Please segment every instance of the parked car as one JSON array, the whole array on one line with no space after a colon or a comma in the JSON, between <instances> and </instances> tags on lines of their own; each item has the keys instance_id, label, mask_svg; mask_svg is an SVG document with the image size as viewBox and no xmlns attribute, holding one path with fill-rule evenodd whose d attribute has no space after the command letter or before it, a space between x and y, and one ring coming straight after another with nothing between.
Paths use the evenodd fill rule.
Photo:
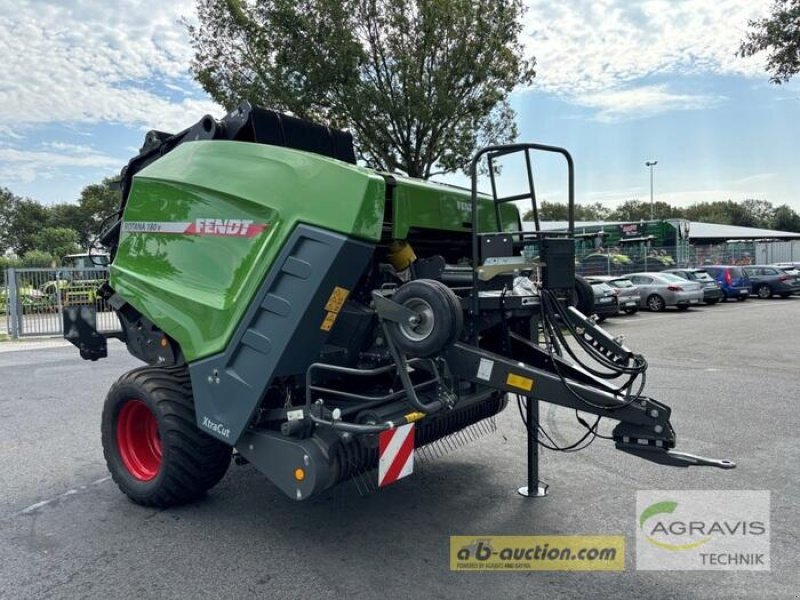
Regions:
<instances>
[{"instance_id":1,"label":"parked car","mask_svg":"<svg viewBox=\"0 0 800 600\"><path fill-rule=\"evenodd\" d=\"M600 282L605 283L618 290L618 298L619 310L628 314L638 313L641 297L639 289L632 283L628 277L600 276L593 276L586 279L591 282Z\"/></svg>"},{"instance_id":2,"label":"parked car","mask_svg":"<svg viewBox=\"0 0 800 600\"><path fill-rule=\"evenodd\" d=\"M618 291L606 283L595 281L589 281L594 294L594 303L593 312L597 317L597 322L602 322L609 316L613 316L619 313L618 295Z\"/></svg>"},{"instance_id":3,"label":"parked car","mask_svg":"<svg viewBox=\"0 0 800 600\"><path fill-rule=\"evenodd\" d=\"M785 269L794 269L800 271L800 262L781 262L777 263L774 263L770 266L776 266Z\"/></svg>"},{"instance_id":4,"label":"parked car","mask_svg":"<svg viewBox=\"0 0 800 600\"><path fill-rule=\"evenodd\" d=\"M703 299L703 289L700 283L683 279L673 274L647 272L643 273L634 273L627 277L639 288L641 297L640 306L655 312L663 311L667 306L675 306L680 310L687 310L690 305L698 305Z\"/></svg>"},{"instance_id":5,"label":"parked car","mask_svg":"<svg viewBox=\"0 0 800 600\"><path fill-rule=\"evenodd\" d=\"M767 265L754 265L742 267L751 281L754 294L763 299L769 298L776 295L786 298L795 293L800 291L800 284L796 277L788 274L778 267Z\"/></svg>"},{"instance_id":6,"label":"parked car","mask_svg":"<svg viewBox=\"0 0 800 600\"><path fill-rule=\"evenodd\" d=\"M711 305L718 303L722 296L721 286L713 279L705 269L687 268L680 268L678 269L670 269L662 272L673 274L683 279L690 281L697 281L703 288L703 300L706 304Z\"/></svg>"},{"instance_id":7,"label":"parked car","mask_svg":"<svg viewBox=\"0 0 800 600\"><path fill-rule=\"evenodd\" d=\"M725 265L712 265L702 267L707 272L717 281L721 288L722 294L721 301L726 301L727 299L734 298L739 301L745 301L751 292L751 284L750 280L742 267Z\"/></svg>"},{"instance_id":8,"label":"parked car","mask_svg":"<svg viewBox=\"0 0 800 600\"><path fill-rule=\"evenodd\" d=\"M800 265L800 263L780 263L772 265L777 267L796 280L799 286L800 284L800 268L793 265Z\"/></svg>"}]
</instances>

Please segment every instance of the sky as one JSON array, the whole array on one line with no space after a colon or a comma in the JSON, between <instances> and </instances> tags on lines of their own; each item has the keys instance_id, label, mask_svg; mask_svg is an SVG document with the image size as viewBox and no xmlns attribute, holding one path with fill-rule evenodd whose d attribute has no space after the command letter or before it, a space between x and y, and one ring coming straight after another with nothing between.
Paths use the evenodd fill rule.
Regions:
<instances>
[{"instance_id":1,"label":"sky","mask_svg":"<svg viewBox=\"0 0 800 600\"><path fill-rule=\"evenodd\" d=\"M750 20L767 14L771 0L562 0L528 0L523 39L528 56L535 56L537 75L531 87L515 90L510 100L517 113L520 140L566 147L575 158L577 202L600 202L610 207L630 199L650 200L650 173L644 162L654 159L653 190L655 199L682 206L701 201L756 198L800 208L800 77L780 87L769 83L762 56L741 60L735 53ZM0 0L0 186L47 203L76 201L82 188L116 173L137 152L148 129L180 131L208 113L220 118L224 113L191 78L188 70L192 54L183 22L195 20L193 0L62 0L57 2ZM544 156L533 161L539 198L557 201L566 199L564 162ZM511 165L503 171L503 189L516 192L523 174ZM466 184L464 176L453 175L447 181Z\"/></svg>"}]
</instances>

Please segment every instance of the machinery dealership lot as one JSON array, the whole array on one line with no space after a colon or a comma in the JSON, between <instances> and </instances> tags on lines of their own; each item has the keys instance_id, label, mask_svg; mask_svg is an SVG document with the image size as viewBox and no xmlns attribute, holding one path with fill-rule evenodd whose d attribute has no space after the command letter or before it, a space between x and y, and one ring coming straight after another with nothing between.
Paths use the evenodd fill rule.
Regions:
<instances>
[{"instance_id":1,"label":"machinery dealership lot","mask_svg":"<svg viewBox=\"0 0 800 600\"><path fill-rule=\"evenodd\" d=\"M609 320L604 326L614 335L625 334L627 345L645 354L649 362L648 393L671 406L679 443L696 452L737 461L737 470L665 468L616 451L610 441L598 440L584 452L568 456L543 450L541 476L551 486L548 498L524 499L515 490L525 483L525 436L513 404L498 417L498 431L421 468L419 474L364 499L347 483L305 503L290 500L250 466L234 467L203 500L177 509L155 510L133 505L109 480L100 445L98 426L103 398L115 378L138 364L120 344L109 345L109 359L95 363L76 361L72 347L41 348L0 353L2 437L0 441L0 598L189 598L212 594L217 597L336 598L413 597L450 598L572 598L576 597L707 598L795 598L800 585L796 564L800 462L796 441L800 298L735 303ZM707 489L770 490L771 494L771 572L637 572L635 568L635 496L638 489ZM449 571L449 536L540 535L625 535L627 571L617 573L535 572L466 573ZM570 411L542 403L542 423L566 442L581 434Z\"/></svg>"}]
</instances>

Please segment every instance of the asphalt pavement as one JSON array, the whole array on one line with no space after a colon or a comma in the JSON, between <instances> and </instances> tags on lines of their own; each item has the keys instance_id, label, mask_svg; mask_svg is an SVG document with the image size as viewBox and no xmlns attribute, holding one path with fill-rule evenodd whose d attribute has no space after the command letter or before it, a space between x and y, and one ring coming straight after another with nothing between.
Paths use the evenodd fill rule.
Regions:
<instances>
[{"instance_id":1,"label":"asphalt pavement","mask_svg":"<svg viewBox=\"0 0 800 600\"><path fill-rule=\"evenodd\" d=\"M0 352L0 599L86 598L336 598L682 598L799 598L798 546L800 459L797 442L799 373L800 297L695 308L686 313L642 314L607 321L607 329L646 356L650 364L647 393L672 407L679 450L737 461L737 470L668 468L614 451L610 442L598 440L581 454L542 453L542 478L551 485L549 497L529 500L515 493L525 477L525 437L514 406L499 416L497 432L428 465L423 472L364 499L348 484L303 504L291 501L249 466L233 466L220 484L198 503L164 511L132 505L108 478L100 444L99 415L106 390L120 374L138 365L120 344L111 345L108 360L84 363L73 348L50 344ZM635 491L651 489L766 489L772 492L771 572L636 572L634 552ZM601 534L626 536L626 571L610 573L548 572L450 572L449 536ZM542 404L542 423L563 442L581 434L571 411Z\"/></svg>"}]
</instances>

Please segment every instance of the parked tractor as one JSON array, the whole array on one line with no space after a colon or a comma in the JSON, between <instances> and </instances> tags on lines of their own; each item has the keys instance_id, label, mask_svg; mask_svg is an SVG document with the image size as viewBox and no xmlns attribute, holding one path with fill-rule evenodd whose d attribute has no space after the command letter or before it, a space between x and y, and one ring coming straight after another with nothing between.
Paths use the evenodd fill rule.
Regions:
<instances>
[{"instance_id":1,"label":"parked tractor","mask_svg":"<svg viewBox=\"0 0 800 600\"><path fill-rule=\"evenodd\" d=\"M370 481L380 488L413 473L414 456L442 439L482 429L513 401L526 420L530 453L542 426L533 408L542 400L595 416L583 438L595 438L601 417L617 421L610 440L624 453L667 465L731 468L735 464L677 452L669 407L643 394L646 361L572 306L575 284L573 164L567 150L535 143L487 147L474 156L471 190L437 184L357 166L351 135L244 103L219 121L207 116L179 134L150 131L139 154L122 171L120 218L101 238L111 257L109 280L97 292L118 315L121 332L98 332L92 305L65 308L65 335L89 361L107 356L107 339L114 336L147 365L123 375L108 392L101 420L105 458L115 482L135 503L161 508L197 499L223 477L233 456L252 464L290 498L305 501L344 481ZM517 202L530 201L537 215L530 156L540 151L561 156L568 164L570 228L562 234L522 231ZM496 160L522 153L528 167L529 192L506 197L477 193L478 166L486 162L494 186Z\"/></svg>"}]
</instances>

